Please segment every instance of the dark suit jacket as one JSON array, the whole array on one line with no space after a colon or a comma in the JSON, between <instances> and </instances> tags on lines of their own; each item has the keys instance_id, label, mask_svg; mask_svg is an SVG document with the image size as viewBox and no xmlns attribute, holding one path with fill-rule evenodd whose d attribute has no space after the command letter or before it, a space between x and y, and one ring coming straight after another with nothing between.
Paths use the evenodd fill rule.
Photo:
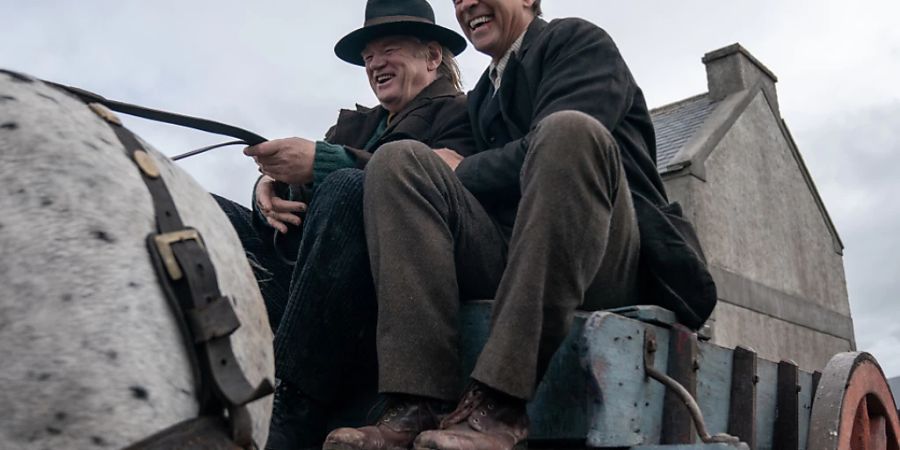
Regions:
<instances>
[{"instance_id":1,"label":"dark suit jacket","mask_svg":"<svg viewBox=\"0 0 900 450\"><path fill-rule=\"evenodd\" d=\"M655 133L643 95L609 35L593 24L577 18L561 19L548 23L538 18L529 26L518 53L511 57L503 75L501 87L498 93L500 108L495 118L481 118L481 105L493 90L486 71L469 97L469 111L478 152L462 161L456 172L464 185L504 222L510 222L519 199L519 174L527 149L529 134L542 119L555 112L566 110L581 111L597 119L609 130L618 143L631 190L644 196L661 205L667 203L664 188L655 166ZM480 125L483 121L492 124L486 129Z\"/></svg>"},{"instance_id":2,"label":"dark suit jacket","mask_svg":"<svg viewBox=\"0 0 900 450\"><path fill-rule=\"evenodd\" d=\"M692 328L700 327L713 310L717 300L716 290L692 226L682 216L680 207L676 204L669 205L656 165L655 133L644 97L614 43L607 33L589 22L575 18L559 19L549 23L537 17L528 28L519 51L510 58L497 93L497 105L488 104L494 89L486 71L469 97L469 112L478 152L462 161L456 172L463 183L502 225L512 227L520 196L520 173L527 150L530 135L539 122L552 113L565 110L579 111L594 117L608 129L617 143L634 203L641 239L640 264L643 302L660 305L675 312L681 321Z\"/></svg>"}]
</instances>

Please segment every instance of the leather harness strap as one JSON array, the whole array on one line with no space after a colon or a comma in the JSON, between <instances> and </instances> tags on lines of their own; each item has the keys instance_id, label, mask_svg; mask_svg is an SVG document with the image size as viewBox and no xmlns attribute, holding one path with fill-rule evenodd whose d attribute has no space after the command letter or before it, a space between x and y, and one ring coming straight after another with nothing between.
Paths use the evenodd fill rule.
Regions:
<instances>
[{"instance_id":1,"label":"leather harness strap","mask_svg":"<svg viewBox=\"0 0 900 450\"><path fill-rule=\"evenodd\" d=\"M135 135L125 128L113 114L94 103L90 107L107 121L124 147L127 154L137 166L152 198L156 216L157 232L147 236L147 244L161 284L180 326L193 365L200 416L222 418L227 413L231 441L242 448L252 448L252 425L246 405L273 392L272 382L266 378L256 387L251 386L237 362L231 346L230 335L241 326L229 298L221 295L214 267L198 231L184 225L169 191L155 163ZM187 421L131 446L129 450L145 450L168 447L171 433L183 428Z\"/></svg>"}]
</instances>

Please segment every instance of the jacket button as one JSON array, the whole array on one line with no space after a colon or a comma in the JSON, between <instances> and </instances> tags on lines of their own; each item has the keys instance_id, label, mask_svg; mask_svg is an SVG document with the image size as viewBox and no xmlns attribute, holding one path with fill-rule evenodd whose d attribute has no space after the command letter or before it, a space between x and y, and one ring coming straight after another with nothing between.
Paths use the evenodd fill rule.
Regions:
<instances>
[{"instance_id":1,"label":"jacket button","mask_svg":"<svg viewBox=\"0 0 900 450\"><path fill-rule=\"evenodd\" d=\"M488 139L488 140L490 143L494 143L496 141L496 137L494 136L490 136Z\"/></svg>"}]
</instances>

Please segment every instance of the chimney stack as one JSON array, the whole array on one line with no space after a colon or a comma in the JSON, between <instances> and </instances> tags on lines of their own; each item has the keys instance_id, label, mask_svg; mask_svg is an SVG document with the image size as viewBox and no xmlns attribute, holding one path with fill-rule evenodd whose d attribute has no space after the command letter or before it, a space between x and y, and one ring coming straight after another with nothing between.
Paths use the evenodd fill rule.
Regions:
<instances>
[{"instance_id":1,"label":"chimney stack","mask_svg":"<svg viewBox=\"0 0 900 450\"><path fill-rule=\"evenodd\" d=\"M779 117L780 113L775 85L777 78L773 73L738 43L707 53L701 61L706 65L709 91L710 98L714 101L719 101L734 93L751 88L760 80L762 80L762 86Z\"/></svg>"}]
</instances>

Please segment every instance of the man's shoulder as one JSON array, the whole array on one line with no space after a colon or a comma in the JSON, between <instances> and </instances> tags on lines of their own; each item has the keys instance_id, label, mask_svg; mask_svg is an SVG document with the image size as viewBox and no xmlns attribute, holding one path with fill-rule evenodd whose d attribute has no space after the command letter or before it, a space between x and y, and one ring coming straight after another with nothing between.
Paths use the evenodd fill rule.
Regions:
<instances>
[{"instance_id":1,"label":"man's shoulder","mask_svg":"<svg viewBox=\"0 0 900 450\"><path fill-rule=\"evenodd\" d=\"M396 129L408 132L414 129L414 136L441 124L452 122L468 117L466 94L455 90L450 91L444 90L433 91L426 95L422 95L415 100L402 112L398 116L396 120Z\"/></svg>"},{"instance_id":2,"label":"man's shoulder","mask_svg":"<svg viewBox=\"0 0 900 450\"><path fill-rule=\"evenodd\" d=\"M346 120L352 118L363 117L372 114L377 114L379 107L370 107L356 103L353 108L340 108L338 112L338 121Z\"/></svg>"},{"instance_id":3,"label":"man's shoulder","mask_svg":"<svg viewBox=\"0 0 900 450\"><path fill-rule=\"evenodd\" d=\"M548 23L544 34L549 39L569 39L589 37L592 38L606 38L609 36L606 31L594 23L582 18L576 17L554 19Z\"/></svg>"},{"instance_id":4,"label":"man's shoulder","mask_svg":"<svg viewBox=\"0 0 900 450\"><path fill-rule=\"evenodd\" d=\"M430 129L434 127L438 127L442 124L459 120L463 117L467 119L468 113L466 95L462 93L458 93L453 95L449 95L432 98L422 103L419 107L412 110L407 114L403 115L402 120L398 125L404 128L409 127L417 128L422 127Z\"/></svg>"},{"instance_id":5,"label":"man's shoulder","mask_svg":"<svg viewBox=\"0 0 900 450\"><path fill-rule=\"evenodd\" d=\"M369 113L376 109L377 108L371 107L370 107L357 103L356 105L355 103L355 108L351 110L349 109L342 109L342 111L347 111L359 113Z\"/></svg>"},{"instance_id":6,"label":"man's shoulder","mask_svg":"<svg viewBox=\"0 0 900 450\"><path fill-rule=\"evenodd\" d=\"M451 95L444 96L435 100L442 103L446 107L453 108L460 107L464 108L467 103L467 95L462 92L456 92Z\"/></svg>"},{"instance_id":7,"label":"man's shoulder","mask_svg":"<svg viewBox=\"0 0 900 450\"><path fill-rule=\"evenodd\" d=\"M441 89L431 92L430 95L423 96L416 105L412 105L412 109L421 111L423 108L431 113L448 110L457 110L455 109L466 110L466 94L454 89Z\"/></svg>"},{"instance_id":8,"label":"man's shoulder","mask_svg":"<svg viewBox=\"0 0 900 450\"><path fill-rule=\"evenodd\" d=\"M590 21L576 17L569 17L536 24L538 31L534 37L528 38L528 47L534 49L523 58L527 66L530 60L556 60L562 56L578 54L591 55L595 57L600 54L607 55L618 55L618 49L614 41L605 30ZM587 52L581 52L580 49L591 49Z\"/></svg>"}]
</instances>

